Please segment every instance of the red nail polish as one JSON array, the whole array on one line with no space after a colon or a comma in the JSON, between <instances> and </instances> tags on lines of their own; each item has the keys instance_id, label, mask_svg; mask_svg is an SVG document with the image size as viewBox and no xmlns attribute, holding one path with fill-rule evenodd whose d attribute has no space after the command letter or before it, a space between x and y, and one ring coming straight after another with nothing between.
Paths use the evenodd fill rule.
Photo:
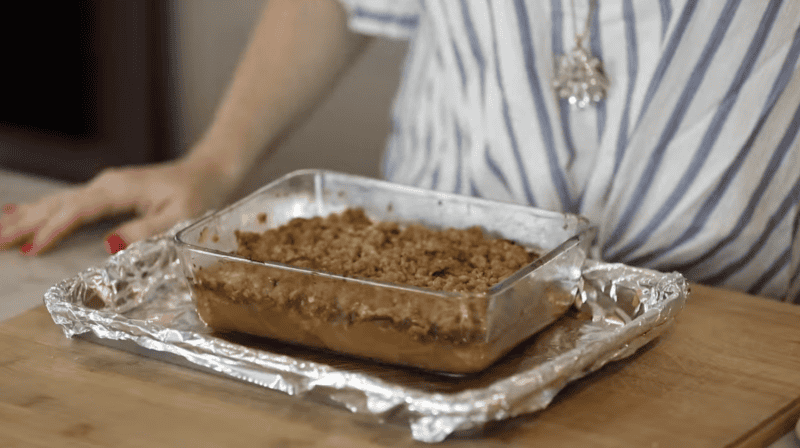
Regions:
<instances>
[{"instance_id":1,"label":"red nail polish","mask_svg":"<svg viewBox=\"0 0 800 448\"><path fill-rule=\"evenodd\" d=\"M27 254L32 250L33 246L31 243L24 243L20 248L20 252L24 254Z\"/></svg>"},{"instance_id":2,"label":"red nail polish","mask_svg":"<svg viewBox=\"0 0 800 448\"><path fill-rule=\"evenodd\" d=\"M2 210L4 214L12 214L17 209L17 205L15 204L7 204L3 205Z\"/></svg>"},{"instance_id":3,"label":"red nail polish","mask_svg":"<svg viewBox=\"0 0 800 448\"><path fill-rule=\"evenodd\" d=\"M114 254L126 248L127 244L122 237L121 237L115 233L109 236L106 240L106 249L109 254Z\"/></svg>"}]
</instances>

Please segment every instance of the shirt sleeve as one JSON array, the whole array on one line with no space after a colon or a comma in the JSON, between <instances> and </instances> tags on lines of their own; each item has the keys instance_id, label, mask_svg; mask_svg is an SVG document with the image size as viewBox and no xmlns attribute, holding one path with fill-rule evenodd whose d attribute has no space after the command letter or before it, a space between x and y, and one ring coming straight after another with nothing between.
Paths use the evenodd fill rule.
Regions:
<instances>
[{"instance_id":1,"label":"shirt sleeve","mask_svg":"<svg viewBox=\"0 0 800 448\"><path fill-rule=\"evenodd\" d=\"M339 0L348 12L349 18L349 28L358 33L405 40L410 39L416 30L420 16L420 8L418 0Z\"/></svg>"}]
</instances>

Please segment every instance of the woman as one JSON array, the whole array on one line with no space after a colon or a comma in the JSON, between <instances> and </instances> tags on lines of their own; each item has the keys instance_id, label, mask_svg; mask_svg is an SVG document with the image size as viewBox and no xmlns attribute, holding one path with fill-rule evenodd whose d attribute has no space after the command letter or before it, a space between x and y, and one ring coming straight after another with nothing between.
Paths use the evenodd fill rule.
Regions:
<instances>
[{"instance_id":1,"label":"woman","mask_svg":"<svg viewBox=\"0 0 800 448\"><path fill-rule=\"evenodd\" d=\"M223 102L205 135L183 159L160 166L107 171L88 184L18 208L0 218L0 243L6 247L30 240L21 250L33 254L46 250L76 226L109 214L134 210L141 217L120 227L107 241L109 250L169 227L177 221L220 205L261 155L262 149L297 116L312 106L368 42L364 35L374 34L410 40L410 50L393 111L393 127L382 166L387 180L582 214L599 224L603 259L683 272L689 279L800 302L800 144L797 133L800 122L800 4L785 1L743 2L596 0L420 1L358 0L301 2L270 0Z\"/></svg>"}]
</instances>

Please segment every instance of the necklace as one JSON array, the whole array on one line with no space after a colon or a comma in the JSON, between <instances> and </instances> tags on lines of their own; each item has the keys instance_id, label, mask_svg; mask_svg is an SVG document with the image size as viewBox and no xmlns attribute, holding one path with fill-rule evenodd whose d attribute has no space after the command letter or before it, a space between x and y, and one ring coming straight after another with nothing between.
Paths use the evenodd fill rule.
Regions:
<instances>
[{"instance_id":1,"label":"necklace","mask_svg":"<svg viewBox=\"0 0 800 448\"><path fill-rule=\"evenodd\" d=\"M606 97L606 92L610 84L609 80L606 75L601 61L592 55L590 50L585 47L591 28L592 18L597 8L597 0L589 0L589 9L583 31L578 35L575 24L577 17L575 6L575 0L571 0L571 5L573 17L573 32L575 36L575 47L568 53L557 56L555 77L552 84L558 96L563 99L567 99L570 104L582 109L590 105L594 105Z\"/></svg>"}]
</instances>

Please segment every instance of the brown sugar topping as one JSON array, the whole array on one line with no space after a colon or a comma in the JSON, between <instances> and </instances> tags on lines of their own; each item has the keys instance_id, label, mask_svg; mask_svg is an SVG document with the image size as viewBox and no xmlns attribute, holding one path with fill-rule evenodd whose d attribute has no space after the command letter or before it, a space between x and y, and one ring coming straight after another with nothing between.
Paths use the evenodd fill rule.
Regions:
<instances>
[{"instance_id":1,"label":"brown sugar topping","mask_svg":"<svg viewBox=\"0 0 800 448\"><path fill-rule=\"evenodd\" d=\"M324 271L339 275L428 288L443 291L466 292L484 292L495 284L536 259L536 255L510 240L487 238L480 228L435 230L416 224L404 227L392 222L372 222L361 209L348 209L341 213L307 219L295 218L283 226L260 233L236 231L239 255L253 260L278 262L300 267Z\"/></svg>"}]
</instances>

